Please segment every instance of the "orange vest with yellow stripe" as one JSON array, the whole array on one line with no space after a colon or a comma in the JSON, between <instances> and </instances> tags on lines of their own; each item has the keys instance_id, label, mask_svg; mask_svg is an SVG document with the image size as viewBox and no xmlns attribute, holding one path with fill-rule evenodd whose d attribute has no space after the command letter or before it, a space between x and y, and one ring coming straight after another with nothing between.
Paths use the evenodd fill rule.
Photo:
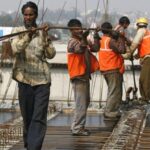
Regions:
<instances>
[{"instance_id":1,"label":"orange vest with yellow stripe","mask_svg":"<svg viewBox=\"0 0 150 150\"><path fill-rule=\"evenodd\" d=\"M150 31L147 30L141 42L141 43L138 48L138 52L140 57L141 58L145 56L150 54Z\"/></svg>"},{"instance_id":2,"label":"orange vest with yellow stripe","mask_svg":"<svg viewBox=\"0 0 150 150\"><path fill-rule=\"evenodd\" d=\"M119 54L115 53L112 49L109 48L110 38L111 37L105 36L104 35L100 41L101 47L100 46L99 57L99 61L100 71L108 71L116 69L119 69L120 73L123 73L125 69L124 68L124 62L123 57Z\"/></svg>"},{"instance_id":3,"label":"orange vest with yellow stripe","mask_svg":"<svg viewBox=\"0 0 150 150\"><path fill-rule=\"evenodd\" d=\"M84 53L80 54L70 53L68 53L68 71L71 79L78 76L84 75L86 70L85 57ZM90 52L90 64L91 62L90 67L91 67L90 70L91 73L96 72L94 71L99 70L99 63L96 57Z\"/></svg>"}]
</instances>

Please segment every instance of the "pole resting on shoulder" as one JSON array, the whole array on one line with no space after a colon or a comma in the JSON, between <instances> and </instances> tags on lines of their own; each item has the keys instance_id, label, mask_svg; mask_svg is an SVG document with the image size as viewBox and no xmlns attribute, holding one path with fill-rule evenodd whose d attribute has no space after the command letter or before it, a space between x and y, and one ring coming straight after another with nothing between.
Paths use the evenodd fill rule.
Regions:
<instances>
[{"instance_id":1,"label":"pole resting on shoulder","mask_svg":"<svg viewBox=\"0 0 150 150\"><path fill-rule=\"evenodd\" d=\"M56 26L50 26L48 29L48 30L53 29L63 29L70 30L74 29L79 30L94 30L94 31L98 32L102 30L112 31L114 30L101 28L99 27L95 28L91 28L79 27L70 27ZM2 36L0 36L0 41L7 39L12 37L17 36L21 34L32 32L32 29L28 30L27 30L15 33L9 34ZM42 30L46 27L38 27L40 28L35 28L34 31L41 30Z\"/></svg>"}]
</instances>

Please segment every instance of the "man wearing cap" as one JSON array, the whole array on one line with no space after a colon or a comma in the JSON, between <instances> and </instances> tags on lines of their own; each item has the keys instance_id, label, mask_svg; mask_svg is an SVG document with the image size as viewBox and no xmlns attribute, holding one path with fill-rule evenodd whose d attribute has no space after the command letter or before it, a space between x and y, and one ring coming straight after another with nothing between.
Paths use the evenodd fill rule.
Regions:
<instances>
[{"instance_id":1,"label":"man wearing cap","mask_svg":"<svg viewBox=\"0 0 150 150\"><path fill-rule=\"evenodd\" d=\"M148 20L145 18L139 18L136 23L137 27L137 32L134 38L130 47L130 52L126 53L124 56L124 58L131 58L132 55L137 48L138 52L138 58L140 58L141 66L142 66L140 74L139 85L140 92L141 96L142 103L148 103L150 100L150 67L150 32L147 28L148 24Z\"/></svg>"}]
</instances>

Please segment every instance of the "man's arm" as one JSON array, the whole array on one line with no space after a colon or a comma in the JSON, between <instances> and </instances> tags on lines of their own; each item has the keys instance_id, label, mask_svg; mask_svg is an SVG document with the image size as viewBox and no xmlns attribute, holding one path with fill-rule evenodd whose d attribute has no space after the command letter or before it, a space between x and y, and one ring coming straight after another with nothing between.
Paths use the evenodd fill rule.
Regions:
<instances>
[{"instance_id":1,"label":"man's arm","mask_svg":"<svg viewBox=\"0 0 150 150\"><path fill-rule=\"evenodd\" d=\"M96 32L93 36L94 41L93 45L91 42L88 42L88 44L90 48L91 51L94 52L98 52L100 48L100 39L101 39L98 33Z\"/></svg>"},{"instance_id":2,"label":"man's arm","mask_svg":"<svg viewBox=\"0 0 150 150\"><path fill-rule=\"evenodd\" d=\"M68 42L68 48L67 46L68 52L73 53L78 53L76 54L84 53L86 48L87 48L87 45L83 42L85 41L81 41L81 42L76 39L73 38L69 40L71 41Z\"/></svg>"},{"instance_id":3,"label":"man's arm","mask_svg":"<svg viewBox=\"0 0 150 150\"><path fill-rule=\"evenodd\" d=\"M31 38L30 38L28 33L24 33L24 34L19 35L12 39L11 44L13 52L13 54L19 53L26 48L31 40ZM24 30L19 28L14 28L12 31L12 33L16 33Z\"/></svg>"},{"instance_id":4,"label":"man's arm","mask_svg":"<svg viewBox=\"0 0 150 150\"><path fill-rule=\"evenodd\" d=\"M51 40L49 40L49 44L46 48L45 52L45 56L49 59L51 59L56 55L56 51L53 45Z\"/></svg>"},{"instance_id":5,"label":"man's arm","mask_svg":"<svg viewBox=\"0 0 150 150\"><path fill-rule=\"evenodd\" d=\"M132 42L130 48L129 46L129 50L126 54L122 55L124 58L125 59L130 59L133 54L138 47L142 40L145 34L146 30L145 28L142 28L138 30Z\"/></svg>"},{"instance_id":6,"label":"man's arm","mask_svg":"<svg viewBox=\"0 0 150 150\"><path fill-rule=\"evenodd\" d=\"M133 54L136 49L136 47L137 49L142 40L146 32L146 29L142 28L138 30L131 44L130 48L130 52Z\"/></svg>"},{"instance_id":7,"label":"man's arm","mask_svg":"<svg viewBox=\"0 0 150 150\"><path fill-rule=\"evenodd\" d=\"M126 49L124 40L120 39L116 40L115 39L111 39L110 42L110 48L116 53L121 54L125 53Z\"/></svg>"}]
</instances>

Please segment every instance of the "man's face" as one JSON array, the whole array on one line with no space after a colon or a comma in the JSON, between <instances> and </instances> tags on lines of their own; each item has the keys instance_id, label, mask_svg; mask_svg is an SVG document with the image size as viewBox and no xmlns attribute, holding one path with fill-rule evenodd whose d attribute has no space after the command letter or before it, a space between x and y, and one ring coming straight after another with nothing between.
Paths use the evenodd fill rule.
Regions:
<instances>
[{"instance_id":1,"label":"man's face","mask_svg":"<svg viewBox=\"0 0 150 150\"><path fill-rule=\"evenodd\" d=\"M24 11L23 15L24 19L24 22L27 27L31 27L35 24L37 16L35 13L33 8L27 7Z\"/></svg>"},{"instance_id":2,"label":"man's face","mask_svg":"<svg viewBox=\"0 0 150 150\"><path fill-rule=\"evenodd\" d=\"M83 30L81 29L72 29L71 32L73 37L81 39L82 38Z\"/></svg>"},{"instance_id":3,"label":"man's face","mask_svg":"<svg viewBox=\"0 0 150 150\"><path fill-rule=\"evenodd\" d=\"M123 26L124 29L128 28L129 24L126 24L126 22Z\"/></svg>"}]
</instances>

